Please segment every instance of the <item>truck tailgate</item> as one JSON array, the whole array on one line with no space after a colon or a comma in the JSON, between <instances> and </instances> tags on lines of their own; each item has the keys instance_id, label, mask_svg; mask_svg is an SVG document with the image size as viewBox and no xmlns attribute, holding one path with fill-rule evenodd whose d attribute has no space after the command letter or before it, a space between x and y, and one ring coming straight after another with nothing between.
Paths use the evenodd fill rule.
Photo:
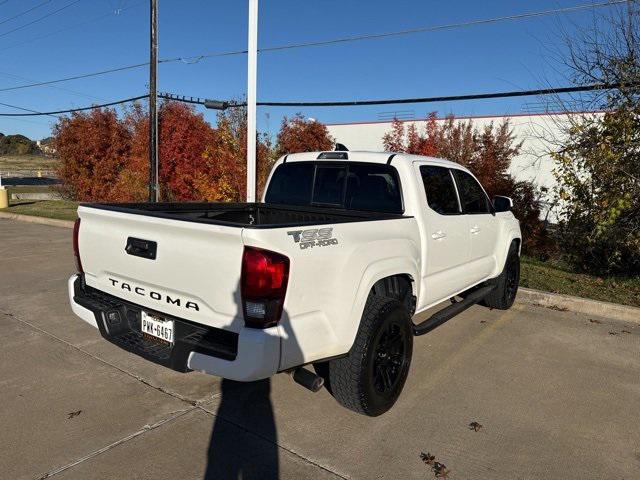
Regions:
<instances>
[{"instance_id":1,"label":"truck tailgate","mask_svg":"<svg viewBox=\"0 0 640 480\"><path fill-rule=\"evenodd\" d=\"M86 281L89 286L139 305L153 312L164 313L202 324L238 332L243 324L239 287L243 247L242 228L166 219L81 206L78 211L81 222L79 237L79 250ZM155 255L144 253L152 248L155 241Z\"/></svg>"}]
</instances>

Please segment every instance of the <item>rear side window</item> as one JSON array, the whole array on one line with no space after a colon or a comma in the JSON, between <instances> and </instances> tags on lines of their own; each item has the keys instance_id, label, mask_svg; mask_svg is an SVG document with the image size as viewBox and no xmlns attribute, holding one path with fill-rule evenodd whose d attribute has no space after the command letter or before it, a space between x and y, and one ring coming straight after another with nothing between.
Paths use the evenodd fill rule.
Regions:
<instances>
[{"instance_id":1,"label":"rear side window","mask_svg":"<svg viewBox=\"0 0 640 480\"><path fill-rule=\"evenodd\" d=\"M464 214L479 214L490 213L490 209L488 199L484 191L478 182L468 173L454 168L453 170Z\"/></svg>"},{"instance_id":2,"label":"rear side window","mask_svg":"<svg viewBox=\"0 0 640 480\"><path fill-rule=\"evenodd\" d=\"M395 168L387 165L358 163L349 165L348 169L345 199L345 208L360 210L367 210L392 213L403 213L399 181Z\"/></svg>"},{"instance_id":3,"label":"rear side window","mask_svg":"<svg viewBox=\"0 0 640 480\"><path fill-rule=\"evenodd\" d=\"M278 166L271 179L265 197L267 203L322 206L389 213L403 213L400 187L397 172L393 166L361 162L355 163L327 162L293 162Z\"/></svg>"},{"instance_id":4,"label":"rear side window","mask_svg":"<svg viewBox=\"0 0 640 480\"><path fill-rule=\"evenodd\" d=\"M433 166L421 166L420 171L424 186L428 204L431 209L442 215L450 215L460 213L459 205L456 191L453 179L449 169L443 167Z\"/></svg>"}]
</instances>

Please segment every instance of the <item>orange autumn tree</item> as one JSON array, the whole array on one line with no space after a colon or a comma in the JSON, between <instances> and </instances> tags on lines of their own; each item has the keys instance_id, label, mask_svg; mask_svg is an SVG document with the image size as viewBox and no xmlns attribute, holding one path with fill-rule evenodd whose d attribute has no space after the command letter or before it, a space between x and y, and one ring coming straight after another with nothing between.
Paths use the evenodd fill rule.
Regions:
<instances>
[{"instance_id":1,"label":"orange autumn tree","mask_svg":"<svg viewBox=\"0 0 640 480\"><path fill-rule=\"evenodd\" d=\"M114 109L99 109L62 118L54 128L54 138L60 157L59 176L63 183L63 192L67 197L84 201L108 201L135 202L148 200L149 141L148 114L142 104L135 104L120 117ZM165 101L159 107L159 180L161 188L161 199L165 201L243 201L246 193L246 109L231 109L219 114L215 129L193 107L177 102ZM262 188L274 159L270 144L264 135L258 137L258 188Z\"/></svg>"},{"instance_id":2,"label":"orange autumn tree","mask_svg":"<svg viewBox=\"0 0 640 480\"><path fill-rule=\"evenodd\" d=\"M57 173L62 183L61 191L67 197L82 201L91 201L95 200L112 201L118 200L112 188L117 183L122 173L128 166L128 159L131 153L131 132L119 119L115 109L94 109L89 113L77 112L68 117L62 117L53 128L53 142L61 160Z\"/></svg>"},{"instance_id":3,"label":"orange autumn tree","mask_svg":"<svg viewBox=\"0 0 640 480\"><path fill-rule=\"evenodd\" d=\"M292 118L284 117L282 121L280 130L277 136L277 148L278 155L282 155L290 153L333 150L334 140L329 134L327 127L323 124L312 119L306 119L300 112Z\"/></svg>"}]
</instances>

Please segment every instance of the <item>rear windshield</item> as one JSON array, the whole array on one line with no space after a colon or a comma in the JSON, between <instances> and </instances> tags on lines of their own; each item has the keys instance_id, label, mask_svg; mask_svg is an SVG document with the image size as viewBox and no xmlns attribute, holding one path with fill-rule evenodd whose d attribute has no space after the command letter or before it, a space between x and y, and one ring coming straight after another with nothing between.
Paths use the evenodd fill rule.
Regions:
<instances>
[{"instance_id":1,"label":"rear windshield","mask_svg":"<svg viewBox=\"0 0 640 480\"><path fill-rule=\"evenodd\" d=\"M403 209L397 172L394 167L384 164L365 163L311 162L293 162L279 165L273 174L265 196L265 202L305 206L328 206L334 208L340 208L391 213L402 213Z\"/></svg>"}]
</instances>

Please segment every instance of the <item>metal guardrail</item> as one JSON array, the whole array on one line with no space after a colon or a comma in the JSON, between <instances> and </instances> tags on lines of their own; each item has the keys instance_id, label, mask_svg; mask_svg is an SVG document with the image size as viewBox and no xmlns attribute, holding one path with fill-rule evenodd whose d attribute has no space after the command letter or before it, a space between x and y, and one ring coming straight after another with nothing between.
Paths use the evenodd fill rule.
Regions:
<instances>
[{"instance_id":1,"label":"metal guardrail","mask_svg":"<svg viewBox=\"0 0 640 480\"><path fill-rule=\"evenodd\" d=\"M28 170L18 170L4 171L0 171L0 176L3 178L28 177L35 178L58 178L54 170L38 170L30 169Z\"/></svg>"}]
</instances>

